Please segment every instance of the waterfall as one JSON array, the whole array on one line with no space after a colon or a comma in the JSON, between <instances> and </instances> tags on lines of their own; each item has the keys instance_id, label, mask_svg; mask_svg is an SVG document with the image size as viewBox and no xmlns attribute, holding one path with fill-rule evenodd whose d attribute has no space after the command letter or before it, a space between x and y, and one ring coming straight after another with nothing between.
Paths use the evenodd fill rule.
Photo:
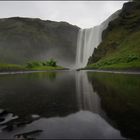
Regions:
<instances>
[{"instance_id":1,"label":"waterfall","mask_svg":"<svg viewBox=\"0 0 140 140\"><path fill-rule=\"evenodd\" d=\"M120 12L120 10L116 12L109 17L109 18L99 25L92 28L84 29L80 29L78 35L77 42L76 59L74 67L76 69L83 68L87 65L89 57L92 56L93 53L95 48L101 43L102 39L102 33L107 27L110 21L111 21L118 17L118 16Z\"/></svg>"}]
</instances>

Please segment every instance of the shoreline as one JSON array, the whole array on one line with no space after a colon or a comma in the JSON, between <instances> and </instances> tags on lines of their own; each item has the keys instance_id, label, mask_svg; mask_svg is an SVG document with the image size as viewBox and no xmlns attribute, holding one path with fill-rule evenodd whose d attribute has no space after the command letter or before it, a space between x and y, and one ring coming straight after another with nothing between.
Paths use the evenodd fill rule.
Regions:
<instances>
[{"instance_id":1,"label":"shoreline","mask_svg":"<svg viewBox=\"0 0 140 140\"><path fill-rule=\"evenodd\" d=\"M27 74L32 73L45 72L49 72L62 71L69 71L65 69L57 69L55 70L37 70L23 71L10 71L0 72L0 75L6 75L11 74L9 75L14 74Z\"/></svg>"},{"instance_id":2,"label":"shoreline","mask_svg":"<svg viewBox=\"0 0 140 140\"><path fill-rule=\"evenodd\" d=\"M123 71L119 70L93 70L89 69L91 70L87 69L87 71L85 68L86 71L91 72L95 72L104 73L108 73L121 74L138 74L136 75L140 74L140 71L134 71L122 70Z\"/></svg>"},{"instance_id":3,"label":"shoreline","mask_svg":"<svg viewBox=\"0 0 140 140\"><path fill-rule=\"evenodd\" d=\"M6 71L0 72L0 75L6 75L11 74L9 75L14 74L27 74L32 73L45 72L49 72L64 71L83 71L92 72L107 73L122 74L135 74L139 75L140 73L140 71L127 71L129 70L124 71L123 69L123 71L119 70L121 71L117 70L100 70L86 69L77 70L75 69L76 70L71 69L73 70L69 69L57 69L55 70L36 70L22 71Z\"/></svg>"}]
</instances>

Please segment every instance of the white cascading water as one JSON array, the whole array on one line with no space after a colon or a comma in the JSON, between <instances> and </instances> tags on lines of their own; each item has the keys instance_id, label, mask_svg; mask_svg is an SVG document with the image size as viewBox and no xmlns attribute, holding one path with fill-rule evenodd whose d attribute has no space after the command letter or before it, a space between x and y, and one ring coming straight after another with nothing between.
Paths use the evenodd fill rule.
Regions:
<instances>
[{"instance_id":1,"label":"white cascading water","mask_svg":"<svg viewBox=\"0 0 140 140\"><path fill-rule=\"evenodd\" d=\"M87 65L89 57L92 56L93 53L95 48L101 43L102 39L102 35L103 29L104 31L107 27L110 21L111 21L118 17L118 16L120 12L121 11L118 11L116 12L109 17L109 18L99 25L92 28L84 29L80 29L78 35L77 44L76 57L76 61L74 67L74 69L84 68Z\"/></svg>"}]
</instances>

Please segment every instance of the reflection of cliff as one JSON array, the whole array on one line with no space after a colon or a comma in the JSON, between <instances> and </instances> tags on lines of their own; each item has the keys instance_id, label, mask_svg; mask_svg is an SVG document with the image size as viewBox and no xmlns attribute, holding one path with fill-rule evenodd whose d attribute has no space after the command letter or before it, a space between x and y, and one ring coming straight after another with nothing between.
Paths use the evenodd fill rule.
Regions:
<instances>
[{"instance_id":1,"label":"reflection of cliff","mask_svg":"<svg viewBox=\"0 0 140 140\"><path fill-rule=\"evenodd\" d=\"M116 126L116 127L120 129L123 136L124 135L125 137L136 138L140 138L140 127L139 129L140 123L139 119L140 117L140 95L139 93L140 89L139 84L140 86L140 77L136 75L125 75L113 74L95 73L93 74L89 73L88 75L90 80L91 80L94 90L98 93L101 98L101 104L103 108L106 112L109 117L113 120Z\"/></svg>"},{"instance_id":2,"label":"reflection of cliff","mask_svg":"<svg viewBox=\"0 0 140 140\"><path fill-rule=\"evenodd\" d=\"M6 110L10 111L5 114L6 118L10 113L10 122L5 122L1 120L0 124L3 123L4 129L0 127L0 130L2 130L1 137L3 139L13 139L13 136L21 134L28 132L29 136L32 131L41 133L39 135L35 135L39 139L45 139L43 138L52 139L65 139L69 138L80 139L103 139L112 139L116 138L120 139L123 138L118 130L114 129L102 116L102 110L100 106L100 99L96 92L93 89L92 85L89 81L86 72L82 71L78 72L59 71L55 72L50 72L38 73L15 75L0 75L0 107ZM10 112L16 114L17 116L12 115Z\"/></svg>"},{"instance_id":3,"label":"reflection of cliff","mask_svg":"<svg viewBox=\"0 0 140 140\"><path fill-rule=\"evenodd\" d=\"M39 73L10 75L4 75L0 77L0 107L9 111L21 117L27 117L31 115L32 114L38 114L43 117L65 116L78 111L76 94L75 91L75 81L74 77L70 73L60 72L48 72L46 73Z\"/></svg>"}]
</instances>

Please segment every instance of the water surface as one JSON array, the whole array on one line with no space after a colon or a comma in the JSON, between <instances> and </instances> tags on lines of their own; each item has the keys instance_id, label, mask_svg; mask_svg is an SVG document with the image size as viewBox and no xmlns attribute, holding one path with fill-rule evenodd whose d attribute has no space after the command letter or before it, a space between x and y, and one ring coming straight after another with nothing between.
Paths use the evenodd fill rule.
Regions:
<instances>
[{"instance_id":1,"label":"water surface","mask_svg":"<svg viewBox=\"0 0 140 140\"><path fill-rule=\"evenodd\" d=\"M99 138L114 139L112 138L120 139L128 137L129 138L138 138L140 133L139 129L140 107L140 102L139 104L140 97L139 93L140 89L140 75L109 74L99 73L88 71L57 71L55 72L45 72L24 74L8 75L0 75L0 108L7 111L3 114L0 113L0 138L13 138L17 135L37 130L39 131L35 133L26 135L29 137L36 138Z\"/></svg>"}]
</instances>

